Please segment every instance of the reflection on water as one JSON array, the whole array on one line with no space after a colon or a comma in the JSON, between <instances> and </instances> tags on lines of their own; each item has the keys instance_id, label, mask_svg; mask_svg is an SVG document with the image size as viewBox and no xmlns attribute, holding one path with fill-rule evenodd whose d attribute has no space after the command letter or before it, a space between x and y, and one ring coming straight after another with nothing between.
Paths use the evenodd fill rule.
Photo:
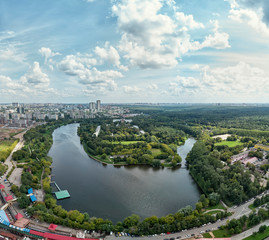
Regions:
<instances>
[{"instance_id":1,"label":"reflection on water","mask_svg":"<svg viewBox=\"0 0 269 240\"><path fill-rule=\"evenodd\" d=\"M53 178L62 190L67 189L72 197L59 202L66 210L77 209L83 212L87 212L92 216L106 218L110 219L114 222L121 220L134 213L139 215L143 218L155 215L160 217L170 213L174 213L179 209L188 205L194 206L199 198L200 191L186 169L158 169L146 166L120 166L105 165L95 161L88 157L83 148L77 135L77 128L80 124L72 124L56 129L53 134L53 145L49 153L53 160L52 174L56 175ZM178 152L183 159L183 165L187 154L191 149L196 140L188 139L184 146L178 147Z\"/></svg>"}]
</instances>

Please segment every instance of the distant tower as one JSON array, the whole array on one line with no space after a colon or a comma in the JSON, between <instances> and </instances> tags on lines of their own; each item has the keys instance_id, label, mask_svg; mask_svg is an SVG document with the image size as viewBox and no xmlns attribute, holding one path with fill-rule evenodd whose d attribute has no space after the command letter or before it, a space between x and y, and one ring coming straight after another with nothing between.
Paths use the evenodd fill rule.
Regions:
<instances>
[{"instance_id":1,"label":"distant tower","mask_svg":"<svg viewBox=\"0 0 269 240\"><path fill-rule=\"evenodd\" d=\"M101 100L97 100L96 103L96 108L99 113L101 110Z\"/></svg>"},{"instance_id":2,"label":"distant tower","mask_svg":"<svg viewBox=\"0 0 269 240\"><path fill-rule=\"evenodd\" d=\"M24 108L25 107L17 107L17 113L22 114L24 114L25 113Z\"/></svg>"},{"instance_id":3,"label":"distant tower","mask_svg":"<svg viewBox=\"0 0 269 240\"><path fill-rule=\"evenodd\" d=\"M12 105L14 107L19 107L19 103L17 102L13 102Z\"/></svg>"},{"instance_id":4,"label":"distant tower","mask_svg":"<svg viewBox=\"0 0 269 240\"><path fill-rule=\"evenodd\" d=\"M90 111L94 111L95 109L95 102L91 102L90 101L89 106Z\"/></svg>"}]
</instances>

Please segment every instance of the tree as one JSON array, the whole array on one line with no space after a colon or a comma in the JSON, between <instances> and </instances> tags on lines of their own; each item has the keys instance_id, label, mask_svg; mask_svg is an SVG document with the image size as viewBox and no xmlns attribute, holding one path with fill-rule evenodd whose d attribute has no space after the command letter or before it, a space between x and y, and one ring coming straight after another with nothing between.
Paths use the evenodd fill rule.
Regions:
<instances>
[{"instance_id":1,"label":"tree","mask_svg":"<svg viewBox=\"0 0 269 240\"><path fill-rule=\"evenodd\" d=\"M198 212L202 212L201 211L203 207L203 204L201 202L197 202L196 205L196 209Z\"/></svg>"},{"instance_id":2,"label":"tree","mask_svg":"<svg viewBox=\"0 0 269 240\"><path fill-rule=\"evenodd\" d=\"M208 208L209 202L209 201L205 196L203 193L200 197L200 200L199 201L204 205L202 206L206 208L207 206Z\"/></svg>"},{"instance_id":3,"label":"tree","mask_svg":"<svg viewBox=\"0 0 269 240\"><path fill-rule=\"evenodd\" d=\"M132 215L124 219L123 224L124 227L129 228L135 226L137 226L139 222L140 218L138 215L132 214Z\"/></svg>"},{"instance_id":4,"label":"tree","mask_svg":"<svg viewBox=\"0 0 269 240\"><path fill-rule=\"evenodd\" d=\"M77 219L78 216L79 218L80 212L77 210L72 210L68 212L68 218L73 221L76 221Z\"/></svg>"},{"instance_id":5,"label":"tree","mask_svg":"<svg viewBox=\"0 0 269 240\"><path fill-rule=\"evenodd\" d=\"M266 225L263 225L259 227L259 233L261 233L265 232L266 228L267 228Z\"/></svg>"},{"instance_id":6,"label":"tree","mask_svg":"<svg viewBox=\"0 0 269 240\"><path fill-rule=\"evenodd\" d=\"M212 192L214 193L209 194L208 198L210 202L210 205L213 206L217 205L220 201L220 195L218 193Z\"/></svg>"},{"instance_id":7,"label":"tree","mask_svg":"<svg viewBox=\"0 0 269 240\"><path fill-rule=\"evenodd\" d=\"M23 195L17 200L19 204L19 207L22 209L28 207L30 205L30 201L29 197L25 194L21 194Z\"/></svg>"}]
</instances>

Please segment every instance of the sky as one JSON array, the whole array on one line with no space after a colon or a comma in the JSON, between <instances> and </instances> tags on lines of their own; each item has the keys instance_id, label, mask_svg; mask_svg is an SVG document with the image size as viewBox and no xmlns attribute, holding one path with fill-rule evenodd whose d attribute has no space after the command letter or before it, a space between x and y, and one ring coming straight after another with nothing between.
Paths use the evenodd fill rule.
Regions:
<instances>
[{"instance_id":1,"label":"sky","mask_svg":"<svg viewBox=\"0 0 269 240\"><path fill-rule=\"evenodd\" d=\"M112 103L143 103L147 102L160 103L269 103L269 0L45 0L0 0L0 103L17 102L31 103L35 102L76 103L87 103L99 99L103 102Z\"/></svg>"}]
</instances>

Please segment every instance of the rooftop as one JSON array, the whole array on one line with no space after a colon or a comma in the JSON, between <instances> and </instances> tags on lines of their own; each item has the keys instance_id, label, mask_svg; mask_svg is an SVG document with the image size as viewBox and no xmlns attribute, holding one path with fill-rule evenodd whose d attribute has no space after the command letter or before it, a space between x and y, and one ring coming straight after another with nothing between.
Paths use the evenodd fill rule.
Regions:
<instances>
[{"instance_id":1,"label":"rooftop","mask_svg":"<svg viewBox=\"0 0 269 240\"><path fill-rule=\"evenodd\" d=\"M67 198L71 197L70 196L69 192L67 190L63 190L61 191L55 192L56 199L59 200Z\"/></svg>"}]
</instances>

